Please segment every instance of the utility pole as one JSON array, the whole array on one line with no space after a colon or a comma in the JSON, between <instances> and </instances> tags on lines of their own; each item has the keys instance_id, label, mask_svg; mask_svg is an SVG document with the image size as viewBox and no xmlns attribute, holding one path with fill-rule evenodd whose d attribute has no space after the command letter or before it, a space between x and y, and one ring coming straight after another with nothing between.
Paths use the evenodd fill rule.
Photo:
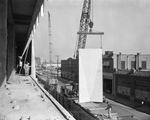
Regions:
<instances>
[{"instance_id":1,"label":"utility pole","mask_svg":"<svg viewBox=\"0 0 150 120\"><path fill-rule=\"evenodd\" d=\"M56 55L57 59L57 80L58 78L58 71L59 65L58 67L59 59L59 55Z\"/></svg>"}]
</instances>

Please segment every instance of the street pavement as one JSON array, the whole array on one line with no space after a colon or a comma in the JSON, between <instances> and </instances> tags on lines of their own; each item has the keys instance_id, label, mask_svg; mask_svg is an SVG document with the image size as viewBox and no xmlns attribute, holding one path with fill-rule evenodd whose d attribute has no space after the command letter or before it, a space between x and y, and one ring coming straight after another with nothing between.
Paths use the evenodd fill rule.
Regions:
<instances>
[{"instance_id":1,"label":"street pavement","mask_svg":"<svg viewBox=\"0 0 150 120\"><path fill-rule=\"evenodd\" d=\"M111 102L112 108L112 112L116 112L119 116L128 116L133 115L133 117L139 120L150 120L150 115L143 112L141 112L135 109L122 104L121 104L118 102L108 99L107 100L110 104Z\"/></svg>"},{"instance_id":2,"label":"street pavement","mask_svg":"<svg viewBox=\"0 0 150 120\"><path fill-rule=\"evenodd\" d=\"M104 93L104 96L107 98L117 102L123 104L132 108L139 111L146 113L150 115L150 107L145 105L140 104L135 102L124 99L110 94Z\"/></svg>"},{"instance_id":3,"label":"street pavement","mask_svg":"<svg viewBox=\"0 0 150 120\"><path fill-rule=\"evenodd\" d=\"M110 94L104 93L104 97L105 96L107 101L112 105L112 113L117 113L118 116L123 117L128 116L132 116L138 120L150 120L150 107L144 106L146 105L141 105L137 103L130 101L114 96ZM58 78L60 85L60 86L64 84L65 83L70 82L67 80L62 78ZM101 107L106 107L106 105L105 104L101 104Z\"/></svg>"}]
</instances>

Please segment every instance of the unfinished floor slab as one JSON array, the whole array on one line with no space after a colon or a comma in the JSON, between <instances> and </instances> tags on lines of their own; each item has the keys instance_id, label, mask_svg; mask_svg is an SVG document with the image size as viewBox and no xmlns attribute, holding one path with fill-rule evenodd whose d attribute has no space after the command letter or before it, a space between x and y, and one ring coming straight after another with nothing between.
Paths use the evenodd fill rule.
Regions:
<instances>
[{"instance_id":1,"label":"unfinished floor slab","mask_svg":"<svg viewBox=\"0 0 150 120\"><path fill-rule=\"evenodd\" d=\"M24 76L14 75L12 79L8 82L10 83L0 88L0 119L15 120L21 120L25 119L34 120L55 120L53 119L61 120L65 120L64 116L61 113L56 107L45 95L41 90L28 75L27 77Z\"/></svg>"}]
</instances>

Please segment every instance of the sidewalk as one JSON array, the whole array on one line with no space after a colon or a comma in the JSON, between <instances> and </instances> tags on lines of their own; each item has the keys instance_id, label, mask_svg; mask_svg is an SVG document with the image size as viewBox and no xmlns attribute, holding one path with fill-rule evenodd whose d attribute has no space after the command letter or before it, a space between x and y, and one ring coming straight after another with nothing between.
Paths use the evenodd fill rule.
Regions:
<instances>
[{"instance_id":1,"label":"sidewalk","mask_svg":"<svg viewBox=\"0 0 150 120\"><path fill-rule=\"evenodd\" d=\"M145 105L140 104L135 102L124 99L110 94L104 93L104 95L105 97L114 101L125 105L135 109L141 112L142 112L146 113L150 115L150 107L149 107Z\"/></svg>"}]
</instances>

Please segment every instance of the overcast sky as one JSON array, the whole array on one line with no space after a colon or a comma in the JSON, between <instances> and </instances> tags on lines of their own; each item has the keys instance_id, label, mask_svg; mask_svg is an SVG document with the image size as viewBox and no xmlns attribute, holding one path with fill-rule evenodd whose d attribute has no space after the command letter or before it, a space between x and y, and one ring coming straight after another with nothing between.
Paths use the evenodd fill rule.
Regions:
<instances>
[{"instance_id":1,"label":"overcast sky","mask_svg":"<svg viewBox=\"0 0 150 120\"><path fill-rule=\"evenodd\" d=\"M120 52L126 54L135 54L138 52L145 54L149 54L150 50L149 44L150 38L150 0L93 0L93 19L94 25L93 30L100 31L104 32L104 36L102 37L103 45L102 43L103 52L107 50L115 51L116 54ZM48 61L49 57L49 49L48 26L48 22L47 11L49 11L51 15L51 40L53 44L52 48L53 52L53 61L56 61L56 55L60 55L60 59L66 59L74 56L75 47L77 39L77 34L79 27L82 9L84 0L49 0L45 5L45 10L44 17L41 17L39 25L36 30L34 37L35 43L35 53L37 57L42 57ZM87 40L86 48L100 48L100 37L96 36L95 37L89 36Z\"/></svg>"}]
</instances>

